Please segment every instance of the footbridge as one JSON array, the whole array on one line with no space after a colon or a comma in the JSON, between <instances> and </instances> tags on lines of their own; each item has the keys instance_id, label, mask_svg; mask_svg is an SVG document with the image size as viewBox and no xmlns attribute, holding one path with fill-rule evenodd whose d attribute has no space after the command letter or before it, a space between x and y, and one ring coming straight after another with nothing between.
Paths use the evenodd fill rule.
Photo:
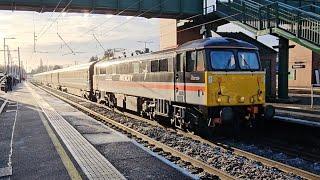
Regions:
<instances>
[{"instance_id":1,"label":"footbridge","mask_svg":"<svg viewBox=\"0 0 320 180\"><path fill-rule=\"evenodd\" d=\"M114 14L130 16L134 16L139 15L140 17L153 18L151 17L167 18L171 18L176 19L177 17L184 18L192 16L203 12L203 0L0 0L0 10L25 11L49 12L56 11L78 12L81 13L109 14Z\"/></svg>"}]
</instances>

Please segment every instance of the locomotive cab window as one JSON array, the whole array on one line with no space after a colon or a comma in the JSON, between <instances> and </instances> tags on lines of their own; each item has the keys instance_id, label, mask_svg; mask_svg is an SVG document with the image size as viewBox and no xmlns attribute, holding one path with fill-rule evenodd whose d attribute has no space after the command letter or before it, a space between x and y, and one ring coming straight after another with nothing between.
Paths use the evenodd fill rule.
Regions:
<instances>
[{"instance_id":1,"label":"locomotive cab window","mask_svg":"<svg viewBox=\"0 0 320 180\"><path fill-rule=\"evenodd\" d=\"M232 70L236 69L236 60L233 51L223 50L213 50L215 51L211 51L210 55L211 61L211 65L213 70Z\"/></svg>"},{"instance_id":2,"label":"locomotive cab window","mask_svg":"<svg viewBox=\"0 0 320 180\"><path fill-rule=\"evenodd\" d=\"M176 60L175 68L176 72L182 72L183 70L183 54L178 54Z\"/></svg>"},{"instance_id":3,"label":"locomotive cab window","mask_svg":"<svg viewBox=\"0 0 320 180\"><path fill-rule=\"evenodd\" d=\"M199 71L205 71L205 55L204 51L197 51L197 63L196 70Z\"/></svg>"},{"instance_id":4,"label":"locomotive cab window","mask_svg":"<svg viewBox=\"0 0 320 180\"><path fill-rule=\"evenodd\" d=\"M252 51L239 51L238 54L239 64L241 69L244 70L259 70L260 68L258 56L256 52Z\"/></svg>"},{"instance_id":5,"label":"locomotive cab window","mask_svg":"<svg viewBox=\"0 0 320 180\"><path fill-rule=\"evenodd\" d=\"M187 66L186 70L187 72L191 72L196 71L196 66L197 56L196 51L190 51L192 52L187 52Z\"/></svg>"},{"instance_id":6,"label":"locomotive cab window","mask_svg":"<svg viewBox=\"0 0 320 180\"><path fill-rule=\"evenodd\" d=\"M202 51L195 51L187 52L187 72L204 71L205 71L205 60L204 51L200 50Z\"/></svg>"}]
</instances>

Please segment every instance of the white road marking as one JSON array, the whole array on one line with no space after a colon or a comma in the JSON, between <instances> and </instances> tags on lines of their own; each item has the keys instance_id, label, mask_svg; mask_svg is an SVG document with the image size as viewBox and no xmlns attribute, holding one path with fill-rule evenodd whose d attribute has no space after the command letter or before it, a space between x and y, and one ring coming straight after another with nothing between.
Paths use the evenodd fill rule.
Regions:
<instances>
[{"instance_id":1,"label":"white road marking","mask_svg":"<svg viewBox=\"0 0 320 180\"><path fill-rule=\"evenodd\" d=\"M18 110L16 110L6 110L6 112L14 112Z\"/></svg>"},{"instance_id":2,"label":"white road marking","mask_svg":"<svg viewBox=\"0 0 320 180\"><path fill-rule=\"evenodd\" d=\"M10 149L9 156L8 160L7 167L3 168L0 169L0 177L8 176L9 180L12 173L12 162L13 146L13 141L15 129L16 122L17 118L18 108L18 102L16 105L17 109L15 110L11 110L16 112L15 115L14 123L12 129L10 144Z\"/></svg>"}]
</instances>

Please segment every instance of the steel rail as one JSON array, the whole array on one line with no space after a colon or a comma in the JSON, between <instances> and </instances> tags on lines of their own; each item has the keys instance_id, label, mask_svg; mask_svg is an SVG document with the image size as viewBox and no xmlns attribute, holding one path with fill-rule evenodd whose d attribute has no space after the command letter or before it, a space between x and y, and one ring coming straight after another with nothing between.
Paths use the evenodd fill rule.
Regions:
<instances>
[{"instance_id":1,"label":"steel rail","mask_svg":"<svg viewBox=\"0 0 320 180\"><path fill-rule=\"evenodd\" d=\"M208 165L207 163L200 161L185 154L176 150L173 148L149 137L133 129L104 116L104 115L101 114L68 99L64 97L58 95L54 93L39 86L36 86L48 93L84 111L98 118L102 121L110 124L122 130L127 132L136 137L141 139L158 148L161 148L163 151L171 153L171 155L178 157L187 162L189 162L194 166L200 168L201 168L206 172L210 174L218 176L221 179L238 179L228 174L223 171Z\"/></svg>"},{"instance_id":2,"label":"steel rail","mask_svg":"<svg viewBox=\"0 0 320 180\"><path fill-rule=\"evenodd\" d=\"M214 147L223 147L231 151L240 156L243 156L249 158L249 159L258 161L267 166L274 167L275 167L285 172L292 173L293 173L301 177L308 179L320 179L320 175L314 174L310 172L300 169L269 159L252 153L233 147L232 146L220 143L214 143L210 141L204 139L198 136L190 134L183 132L178 132L180 133L194 139L204 143L206 143Z\"/></svg>"},{"instance_id":3,"label":"steel rail","mask_svg":"<svg viewBox=\"0 0 320 180\"><path fill-rule=\"evenodd\" d=\"M252 160L258 161L267 166L271 167L275 167L285 172L289 173L293 173L301 177L308 179L320 179L320 175L314 174L310 172L294 167L263 157L228 145L220 143L215 143L205 139L197 135L192 134L181 131L178 131L178 133L185 136L201 142L208 144L213 147L221 147L231 151L237 155L246 157ZM121 125L120 130L122 127L129 129L129 128L106 117L96 112L74 102L68 99L58 95L55 93L45 89L39 86L38 87L51 94L85 111L101 119L105 119ZM145 119L128 113L124 113L124 115L132 118L142 120L150 124L163 127L157 123ZM91 103L98 106L98 107L109 108L100 104L94 103L90 101L74 95L63 92L60 92L66 95L74 97L86 102ZM204 164L204 167L199 166L209 173L207 168L213 168L206 164L200 161L195 159L199 163ZM144 140L144 136L151 140L151 142L156 141L151 138L131 129L134 133L142 134ZM160 146L162 145L167 146L170 153L172 148L159 142L157 142ZM228 174L225 173L221 176L216 173L210 173L217 175L221 178ZM180 152L176 152L185 156L187 156ZM177 156L184 160L181 156L175 155ZM184 158L192 158L188 156ZM158 148L158 144L153 144L156 145ZM214 168L217 172L218 169ZM176 151L175 149L172 150ZM149 143L152 144L154 143ZM161 148L164 149L166 148Z\"/></svg>"}]
</instances>

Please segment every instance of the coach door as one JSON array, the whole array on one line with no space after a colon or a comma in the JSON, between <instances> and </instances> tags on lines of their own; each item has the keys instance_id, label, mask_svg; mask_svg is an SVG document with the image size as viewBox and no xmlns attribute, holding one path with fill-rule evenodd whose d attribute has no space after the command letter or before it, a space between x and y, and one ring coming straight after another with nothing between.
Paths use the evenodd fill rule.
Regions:
<instances>
[{"instance_id":1,"label":"coach door","mask_svg":"<svg viewBox=\"0 0 320 180\"><path fill-rule=\"evenodd\" d=\"M175 76L174 83L175 90L174 88L175 94L175 101L180 102L185 102L186 98L185 73L184 67L185 61L185 53L181 53L183 54L178 54L176 58L175 65Z\"/></svg>"}]
</instances>

